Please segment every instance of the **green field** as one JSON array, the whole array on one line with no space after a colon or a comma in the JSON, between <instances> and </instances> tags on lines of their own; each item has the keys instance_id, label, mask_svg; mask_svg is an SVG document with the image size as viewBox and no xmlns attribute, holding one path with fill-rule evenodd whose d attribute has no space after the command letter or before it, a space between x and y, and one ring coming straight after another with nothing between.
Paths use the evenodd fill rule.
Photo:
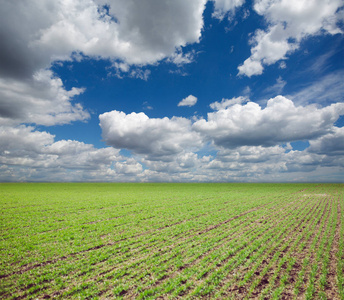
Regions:
<instances>
[{"instance_id":1,"label":"green field","mask_svg":"<svg viewBox=\"0 0 344 300\"><path fill-rule=\"evenodd\" d=\"M70 183L42 184L0 184L1 230L1 244L0 299L106 299L187 298L241 299L245 298L266 299L344 299L344 184L107 184L103 183L83 184Z\"/></svg>"}]
</instances>

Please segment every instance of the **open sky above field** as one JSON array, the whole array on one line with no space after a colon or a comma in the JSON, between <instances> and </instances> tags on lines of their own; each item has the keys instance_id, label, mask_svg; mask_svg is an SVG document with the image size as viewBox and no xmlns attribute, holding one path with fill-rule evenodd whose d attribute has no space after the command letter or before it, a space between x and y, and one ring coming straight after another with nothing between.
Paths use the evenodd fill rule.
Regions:
<instances>
[{"instance_id":1,"label":"open sky above field","mask_svg":"<svg viewBox=\"0 0 344 300\"><path fill-rule=\"evenodd\" d=\"M12 1L0 0L0 181L311 181L344 181L344 4L343 0L187 0L66 0L56 1L34 0Z\"/></svg>"}]
</instances>

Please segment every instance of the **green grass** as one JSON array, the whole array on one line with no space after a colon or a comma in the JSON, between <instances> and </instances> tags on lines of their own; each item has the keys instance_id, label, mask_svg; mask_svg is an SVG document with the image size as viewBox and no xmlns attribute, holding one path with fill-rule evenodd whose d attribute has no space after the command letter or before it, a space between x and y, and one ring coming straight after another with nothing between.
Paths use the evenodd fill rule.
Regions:
<instances>
[{"instance_id":1,"label":"green grass","mask_svg":"<svg viewBox=\"0 0 344 300\"><path fill-rule=\"evenodd\" d=\"M195 298L234 299L264 298L275 299L287 298L322 299L344 299L343 272L344 193L343 184L160 184L52 183L36 183L4 184L0 185L1 233L0 299L33 299L47 297L62 299L89 299L124 298L153 299L158 297L191 299Z\"/></svg>"}]
</instances>

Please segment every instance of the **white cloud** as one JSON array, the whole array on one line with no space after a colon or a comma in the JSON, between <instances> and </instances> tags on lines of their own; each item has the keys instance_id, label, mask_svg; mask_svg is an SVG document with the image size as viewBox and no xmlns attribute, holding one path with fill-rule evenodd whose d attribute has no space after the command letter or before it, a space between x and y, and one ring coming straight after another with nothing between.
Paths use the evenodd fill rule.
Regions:
<instances>
[{"instance_id":1,"label":"white cloud","mask_svg":"<svg viewBox=\"0 0 344 300\"><path fill-rule=\"evenodd\" d=\"M68 91L64 88L63 84L60 78L54 77L51 71L47 70L42 70L34 74L32 79L24 81L8 78L0 78L0 125L9 124L32 123L49 126L59 124L66 124L75 121L80 121L87 120L90 116L88 112L84 110L80 103L72 103L73 98L84 92L84 88L73 88Z\"/></svg>"},{"instance_id":2,"label":"white cloud","mask_svg":"<svg viewBox=\"0 0 344 300\"><path fill-rule=\"evenodd\" d=\"M136 78L147 81L149 76L151 72L150 70L144 70L144 71L141 69L135 69L130 72L130 77L135 78Z\"/></svg>"},{"instance_id":3,"label":"white cloud","mask_svg":"<svg viewBox=\"0 0 344 300\"><path fill-rule=\"evenodd\" d=\"M285 34L282 23L269 28L267 32L261 30L257 30L254 37L252 38L251 43L255 45L251 50L251 56L247 59L246 59L242 65L238 67L239 71L238 75L245 75L249 77L253 75L258 75L262 74L264 69L263 65L270 65L281 59L285 59L288 52L292 52L297 48L296 44L290 43L288 41L288 36Z\"/></svg>"},{"instance_id":4,"label":"white cloud","mask_svg":"<svg viewBox=\"0 0 344 300\"><path fill-rule=\"evenodd\" d=\"M195 51L191 51L187 53L183 53L181 49L177 49L177 51L171 56L170 57L168 61L173 63L179 66L186 64L192 63L194 61L195 57Z\"/></svg>"},{"instance_id":5,"label":"white cloud","mask_svg":"<svg viewBox=\"0 0 344 300\"><path fill-rule=\"evenodd\" d=\"M46 132L34 131L34 127L27 127L22 125L17 127L0 126L0 150L2 154L10 155L14 151L22 153L24 151L35 153L40 153L42 148L52 144L54 140L54 136Z\"/></svg>"},{"instance_id":6,"label":"white cloud","mask_svg":"<svg viewBox=\"0 0 344 300\"><path fill-rule=\"evenodd\" d=\"M253 60L252 58L249 58L245 60L244 64L239 66L238 69L239 71L238 75L245 75L249 77L250 77L253 75L260 75L263 73L263 69L264 69L260 61Z\"/></svg>"},{"instance_id":7,"label":"white cloud","mask_svg":"<svg viewBox=\"0 0 344 300\"><path fill-rule=\"evenodd\" d=\"M294 101L305 106L295 106L290 100L280 96L269 100L267 107L263 108L243 97L222 100L211 104L215 112L209 114L207 120L191 120L184 118L150 118L143 113L131 114L115 111L99 115L105 142L112 146L98 149L92 145L73 140L56 140L49 132L37 131L35 127L20 125L27 123L49 126L87 120L90 114L74 99L85 91L82 87L67 90L62 81L49 70L52 62L77 61L90 57L96 59L110 59L119 76L125 75L147 80L151 72L143 67L164 60L180 66L192 62L196 55L194 51L183 53L184 46L199 42L203 25L203 16L206 0L174 1L94 0L24 1L3 1L0 16L0 34L2 42L0 53L0 180L73 181L209 181L278 180L291 178L290 173L316 172L321 168L335 169L343 165L343 130L332 126L338 116L343 114L343 103L338 103L323 108L304 105L316 97L321 102L327 92L333 103L340 101L339 73L314 83L320 87L317 94L312 93L313 85L294 95ZM306 7L298 6L306 1L264 1L255 2L255 9L270 23L266 31L257 31L253 38L252 56L239 68L240 74L250 76L262 73L265 66L285 58L298 47L301 39L324 30L332 34L341 32L335 24L340 15L334 13L339 1L312 1ZM214 16L220 18L231 15L245 0L215 0ZM310 139L310 147L304 151L287 151L280 145L298 139ZM197 98L191 95L178 104L192 106L197 102ZM120 155L119 149L130 149L134 157L127 158ZM281 78L276 84L276 91L284 86Z\"/></svg>"},{"instance_id":8,"label":"white cloud","mask_svg":"<svg viewBox=\"0 0 344 300\"><path fill-rule=\"evenodd\" d=\"M170 174L176 174L176 175L184 173L188 173L201 166L201 162L198 157L196 153L188 152L183 151L173 157L173 160L169 161L163 161L144 159L142 161L149 169L151 171Z\"/></svg>"},{"instance_id":9,"label":"white cloud","mask_svg":"<svg viewBox=\"0 0 344 300\"><path fill-rule=\"evenodd\" d=\"M56 162L56 166L60 167L76 169L97 169L103 165L110 166L112 162L119 159L119 151L109 147L105 148L97 149L92 145L77 141L71 140L62 140L54 143L44 148L41 152L49 156L58 156L58 161Z\"/></svg>"},{"instance_id":10,"label":"white cloud","mask_svg":"<svg viewBox=\"0 0 344 300\"><path fill-rule=\"evenodd\" d=\"M91 180L117 180L122 174L116 173L111 168L112 164L121 159L119 151L111 147L97 149L92 145L81 142L70 140L66 140L54 141L54 136L46 132L36 131L34 127L29 127L22 125L16 127L0 126L0 164L5 172L0 178L2 180L20 180L18 179L27 180L49 181L53 180L64 181L75 180L80 181L84 179Z\"/></svg>"},{"instance_id":11,"label":"white cloud","mask_svg":"<svg viewBox=\"0 0 344 300\"><path fill-rule=\"evenodd\" d=\"M128 160L117 162L115 164L115 170L119 173L125 174L128 175L133 175L141 173L143 170L142 165L139 163L133 158L126 159Z\"/></svg>"},{"instance_id":12,"label":"white cloud","mask_svg":"<svg viewBox=\"0 0 344 300\"><path fill-rule=\"evenodd\" d=\"M279 64L279 68L281 69L285 69L287 66L285 61L281 61Z\"/></svg>"},{"instance_id":13,"label":"white cloud","mask_svg":"<svg viewBox=\"0 0 344 300\"><path fill-rule=\"evenodd\" d=\"M250 15L250 11L251 10L245 9L243 13L243 20L247 19Z\"/></svg>"},{"instance_id":14,"label":"white cloud","mask_svg":"<svg viewBox=\"0 0 344 300\"><path fill-rule=\"evenodd\" d=\"M189 95L189 96L185 98L177 104L179 105L177 106L187 106L189 107L194 106L197 102L197 97L193 96L194 95Z\"/></svg>"},{"instance_id":15,"label":"white cloud","mask_svg":"<svg viewBox=\"0 0 344 300\"><path fill-rule=\"evenodd\" d=\"M341 155L328 156L323 154L312 153L306 150L302 151L292 150L288 152L285 150L290 150L289 147L275 146L270 147L254 146L244 146L233 149L227 149L221 148L215 159L210 161L208 164L204 164L203 169L207 170L209 177L216 181L270 181L274 182L289 181L301 182L318 181L342 181L344 162Z\"/></svg>"},{"instance_id":16,"label":"white cloud","mask_svg":"<svg viewBox=\"0 0 344 300\"><path fill-rule=\"evenodd\" d=\"M261 30L257 30L251 42L253 46L251 50L251 55L239 68L239 75L245 75L249 77L262 74L264 65L270 65L282 59L286 59L287 55L299 48L299 44L301 40L312 35L320 34L322 30L332 34L342 33L339 27L335 24L341 17L337 11L344 3L340 0L331 0L327 1L319 0L256 0L254 6L255 11L266 19L269 25L266 31Z\"/></svg>"},{"instance_id":17,"label":"white cloud","mask_svg":"<svg viewBox=\"0 0 344 300\"><path fill-rule=\"evenodd\" d=\"M1 99L0 114L0 124L34 123L48 126L62 124L88 119L89 115L80 104L71 104L72 98L82 93L85 89L73 88L68 92L63 86L62 81L48 70L53 62L78 60L89 57L96 59L110 59L116 69L116 76L120 77L125 73L130 77L147 80L151 70L143 70L144 65L155 64L166 58L177 65L192 62L194 52L183 54L182 47L199 41L203 24L203 12L205 8L206 0L174 1L165 1L145 0L141 1L127 0L77 0L73 1L65 0L49 2L42 0L24 0L19 2L7 1L3 2L0 14L0 34L2 45L0 52L0 95Z\"/></svg>"},{"instance_id":18,"label":"white cloud","mask_svg":"<svg viewBox=\"0 0 344 300\"><path fill-rule=\"evenodd\" d=\"M73 1L63 0L47 4L46 1L38 0L30 1L26 0L19 3L8 1L3 2L0 24L3 46L0 52L1 70L4 74L20 77L24 76L28 77L37 70L48 67L53 60L70 60L72 54L81 52L87 56L118 59L129 65L139 65L152 64L167 57L172 56L179 47L199 41L203 24L203 11L205 7L206 0L174 1L160 1L146 0L142 1L126 0L107 1L99 0L77 0ZM108 11L102 7L106 4L108 5ZM20 25L16 20L21 20Z\"/></svg>"},{"instance_id":19,"label":"white cloud","mask_svg":"<svg viewBox=\"0 0 344 300\"><path fill-rule=\"evenodd\" d=\"M243 146L233 149L227 149L223 148L218 152L217 157L217 161L226 162L249 163L255 164L270 161L271 163L275 163L281 159L281 155L285 153L286 149L284 147L280 146L265 147L261 146Z\"/></svg>"},{"instance_id":20,"label":"white cloud","mask_svg":"<svg viewBox=\"0 0 344 300\"><path fill-rule=\"evenodd\" d=\"M339 128L335 127L332 132L319 138L319 139L312 141L310 141L310 146L308 149L309 152L313 153L331 155L329 156L336 155L344 155L344 127Z\"/></svg>"},{"instance_id":21,"label":"white cloud","mask_svg":"<svg viewBox=\"0 0 344 300\"><path fill-rule=\"evenodd\" d=\"M135 158L132 162L135 171L130 171L138 180L146 181L286 181L296 178L301 181L319 180L324 169L339 174L338 166L344 165L344 160L340 158L342 145L338 142L344 132L333 125L340 115L344 115L344 103L338 103L322 108L313 105L303 106L295 106L292 100L279 96L269 100L265 109L252 102L245 103L247 98L236 98L213 104L217 112L209 113L207 120L195 120L192 125L189 119L175 118L150 119L143 113L133 113L128 115L122 112L113 111L100 116L100 122L103 132L103 137L107 144L117 148L125 148L131 150ZM297 140L309 140L311 146L303 151L293 150L289 143ZM203 156L199 153L208 153L215 150L215 156ZM138 164L146 166L143 171ZM200 137L197 133L203 135L203 143ZM121 172L125 172L124 165ZM122 166L120 161L117 166ZM328 145L327 149L322 147Z\"/></svg>"},{"instance_id":22,"label":"white cloud","mask_svg":"<svg viewBox=\"0 0 344 300\"><path fill-rule=\"evenodd\" d=\"M227 149L221 148L215 159L209 162L205 167L208 171L221 181L222 176L228 179L231 178L231 180L247 181L249 180L256 181L260 178L267 178L271 174L279 174L287 170L285 152L286 149L280 146L267 147L257 146L243 146L232 149Z\"/></svg>"},{"instance_id":23,"label":"white cloud","mask_svg":"<svg viewBox=\"0 0 344 300\"><path fill-rule=\"evenodd\" d=\"M292 141L314 139L323 135L329 133L333 130L333 124L340 116L344 114L344 103L338 103L322 108L317 108L313 105L296 107L292 101L282 96L278 96L268 101L266 108L262 109L257 103L249 102L245 105L235 105L212 113L208 113L208 120L202 119L193 123L193 129L198 132L202 133L205 138L212 141L218 146L231 148L246 145L256 145L269 146Z\"/></svg>"},{"instance_id":24,"label":"white cloud","mask_svg":"<svg viewBox=\"0 0 344 300\"><path fill-rule=\"evenodd\" d=\"M114 62L113 65L114 68L120 70L122 72L127 73L129 71L130 67L127 63L123 63L122 61L122 63Z\"/></svg>"},{"instance_id":25,"label":"white cloud","mask_svg":"<svg viewBox=\"0 0 344 300\"><path fill-rule=\"evenodd\" d=\"M197 149L202 145L200 135L196 132L191 131L191 121L187 119L183 118L174 117L170 119L165 117L161 119L155 118L149 118L145 113L135 113L127 114L117 111L110 111L99 116L102 135L107 144L119 149L124 148L132 151L137 154L141 154L150 160L172 160L172 156L182 152L188 149Z\"/></svg>"},{"instance_id":26,"label":"white cloud","mask_svg":"<svg viewBox=\"0 0 344 300\"><path fill-rule=\"evenodd\" d=\"M267 18L267 20L274 23L287 22L286 26L286 30L292 34L292 36L299 40L304 37L305 34L315 34L323 27L332 34L341 33L341 30L335 25L336 13L339 7L343 6L343 2L340 0L330 0L326 1L320 0L255 0L254 8L258 14L262 15ZM334 28L330 28L329 24L333 24Z\"/></svg>"},{"instance_id":27,"label":"white cloud","mask_svg":"<svg viewBox=\"0 0 344 300\"><path fill-rule=\"evenodd\" d=\"M212 15L212 16L221 20L222 20L227 13L233 14L236 8L237 8L243 5L245 1L246 0L213 0L215 8L214 12Z\"/></svg>"},{"instance_id":28,"label":"white cloud","mask_svg":"<svg viewBox=\"0 0 344 300\"><path fill-rule=\"evenodd\" d=\"M153 153L155 149L146 149L145 154L136 154L132 157L124 157L119 154L119 150L110 147L98 149L91 145L76 141L66 140L54 142L54 136L46 132L35 131L33 127L22 126L16 127L0 127L0 180L5 181L31 180L36 181L165 181L290 181L313 181L340 180L340 175L344 166L343 152L344 146L342 142L344 133L343 128L332 127L332 132L310 141L310 147L303 151L298 151L291 149L290 145L262 146L240 146L229 148L216 145L217 153L213 156L202 156L193 151L198 150L189 145L182 147L176 152L164 157L160 157ZM150 128L151 132L159 131L161 123L155 121L155 125ZM122 132L123 141L131 136ZM146 138L144 133L140 139ZM155 146L159 141L154 141ZM159 136L160 141L164 142ZM179 138L174 137L175 141Z\"/></svg>"},{"instance_id":29,"label":"white cloud","mask_svg":"<svg viewBox=\"0 0 344 300\"><path fill-rule=\"evenodd\" d=\"M237 97L234 97L230 99L222 99L222 101L220 102L214 102L209 105L213 110L218 110L225 109L236 104L240 104L248 102L249 100L248 98L241 96Z\"/></svg>"}]
</instances>

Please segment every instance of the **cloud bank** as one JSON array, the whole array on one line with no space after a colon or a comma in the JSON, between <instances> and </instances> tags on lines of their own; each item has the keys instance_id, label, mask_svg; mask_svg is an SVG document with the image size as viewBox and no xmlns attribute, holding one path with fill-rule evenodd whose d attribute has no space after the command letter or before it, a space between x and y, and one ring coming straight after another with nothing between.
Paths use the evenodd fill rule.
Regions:
<instances>
[{"instance_id":1,"label":"cloud bank","mask_svg":"<svg viewBox=\"0 0 344 300\"><path fill-rule=\"evenodd\" d=\"M291 99L281 96L277 96L267 101L265 108L243 97L229 99L224 99L220 102L214 102L212 106L217 111L208 113L207 119L192 121L186 118L150 118L143 113L132 113L127 115L123 112L113 111L100 115L100 124L105 142L110 146L119 149L125 148L132 151L136 160L146 167L141 173L137 175L138 180L173 181L211 181L260 180L277 181L285 179L290 172L303 175L296 178L305 180L304 174L308 172L314 172L323 168L337 168L344 165L341 156L344 146L341 141L343 133L342 128L338 128L334 124L344 113L344 103L336 103L322 108L314 105L296 106ZM302 151L294 149L291 143L296 141L309 141L310 146ZM214 151L212 155L201 153L211 153L210 149Z\"/></svg>"}]
</instances>

